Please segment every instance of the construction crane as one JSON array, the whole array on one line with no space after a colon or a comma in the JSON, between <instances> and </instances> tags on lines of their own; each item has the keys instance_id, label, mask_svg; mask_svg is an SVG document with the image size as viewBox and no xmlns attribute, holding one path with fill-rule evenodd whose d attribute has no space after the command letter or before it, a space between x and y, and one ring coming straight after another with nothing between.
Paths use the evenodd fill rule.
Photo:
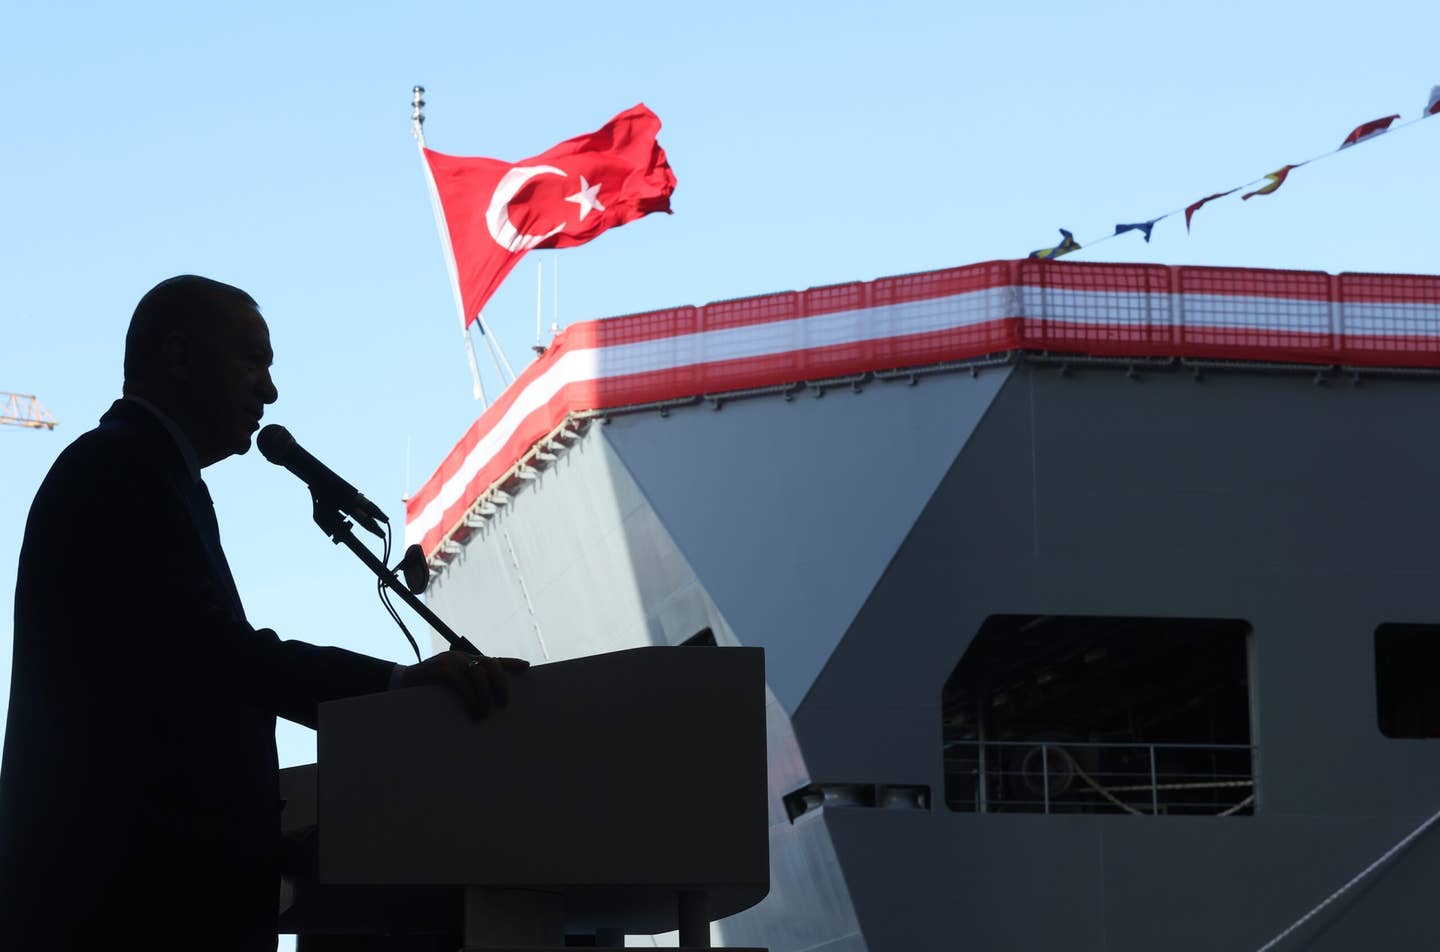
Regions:
<instances>
[{"instance_id":1,"label":"construction crane","mask_svg":"<svg viewBox=\"0 0 1440 952\"><path fill-rule=\"evenodd\" d=\"M14 425L28 428L53 430L57 424L56 418L39 401L35 395L0 392L0 425Z\"/></svg>"}]
</instances>

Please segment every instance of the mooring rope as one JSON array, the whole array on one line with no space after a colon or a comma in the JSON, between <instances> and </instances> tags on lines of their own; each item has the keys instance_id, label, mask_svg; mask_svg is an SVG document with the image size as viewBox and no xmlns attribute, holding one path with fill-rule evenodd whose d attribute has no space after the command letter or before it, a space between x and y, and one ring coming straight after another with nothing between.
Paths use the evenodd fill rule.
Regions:
<instances>
[{"instance_id":1,"label":"mooring rope","mask_svg":"<svg viewBox=\"0 0 1440 952\"><path fill-rule=\"evenodd\" d=\"M1227 787L1253 786L1253 781L1213 782L1189 784L1135 785L1107 788L1101 785L1082 769L1070 754L1058 747L1070 761L1070 766L1087 786L1122 810L1133 815L1142 816L1153 815L1127 804L1116 797L1111 791L1131 792L1145 790L1205 789ZM1251 795L1217 814L1217 816L1230 816L1253 803L1255 795Z\"/></svg>"},{"instance_id":2,"label":"mooring rope","mask_svg":"<svg viewBox=\"0 0 1440 952\"><path fill-rule=\"evenodd\" d=\"M1259 948L1256 952L1268 952L1354 886L1417 838L1440 818L1440 812L1437 812L1383 854L1377 859L1287 928Z\"/></svg>"}]
</instances>

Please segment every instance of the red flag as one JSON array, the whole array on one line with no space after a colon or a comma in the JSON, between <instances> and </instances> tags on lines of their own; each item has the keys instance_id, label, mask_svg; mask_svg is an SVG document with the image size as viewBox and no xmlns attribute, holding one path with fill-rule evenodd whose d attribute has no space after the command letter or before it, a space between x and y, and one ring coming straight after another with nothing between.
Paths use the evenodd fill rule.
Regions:
<instances>
[{"instance_id":1,"label":"red flag","mask_svg":"<svg viewBox=\"0 0 1440 952\"><path fill-rule=\"evenodd\" d=\"M1389 116L1362 124L1351 131L1339 148L1343 149L1380 134L1386 131L1393 121L1401 117L1397 114Z\"/></svg>"},{"instance_id":2,"label":"red flag","mask_svg":"<svg viewBox=\"0 0 1440 952\"><path fill-rule=\"evenodd\" d=\"M1271 181L1253 191L1242 195L1242 200L1246 200L1257 195L1271 194L1283 184L1290 171L1294 170L1299 165L1287 165L1263 177Z\"/></svg>"},{"instance_id":3,"label":"red flag","mask_svg":"<svg viewBox=\"0 0 1440 952\"><path fill-rule=\"evenodd\" d=\"M424 149L424 157L442 212L467 325L475 318L509 272L529 249L573 247L589 241L605 230L657 211L669 212L675 178L656 139L661 120L644 105L640 104L615 116L599 130L567 140L541 154L514 164L489 158L451 156Z\"/></svg>"},{"instance_id":4,"label":"red flag","mask_svg":"<svg viewBox=\"0 0 1440 952\"><path fill-rule=\"evenodd\" d=\"M1191 218L1196 211L1205 204L1215 199L1231 194L1239 189L1238 188L1219 193L1216 193L1201 199L1192 204L1185 209L1185 213L1187 232L1188 233L1190 229Z\"/></svg>"}]
</instances>

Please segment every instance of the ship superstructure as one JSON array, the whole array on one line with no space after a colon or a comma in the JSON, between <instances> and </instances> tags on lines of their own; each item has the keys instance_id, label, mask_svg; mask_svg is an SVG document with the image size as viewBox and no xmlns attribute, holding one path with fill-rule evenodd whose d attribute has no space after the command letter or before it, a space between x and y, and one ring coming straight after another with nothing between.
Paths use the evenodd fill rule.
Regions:
<instances>
[{"instance_id":1,"label":"ship superstructure","mask_svg":"<svg viewBox=\"0 0 1440 952\"><path fill-rule=\"evenodd\" d=\"M408 532L431 559L431 607L492 652L550 661L647 644L764 646L767 659L772 892L759 906L716 925L725 943L792 952L937 949L1258 950L1440 810L1440 767L1427 740L1440 735L1440 599L1436 593L1439 455L1426 435L1440 402L1440 278L1003 260L942 271L572 325L475 424L408 507ZM1422 895L1440 874L1440 848L1421 835L1286 939L1279 949L1418 948L1440 942Z\"/></svg>"}]
</instances>

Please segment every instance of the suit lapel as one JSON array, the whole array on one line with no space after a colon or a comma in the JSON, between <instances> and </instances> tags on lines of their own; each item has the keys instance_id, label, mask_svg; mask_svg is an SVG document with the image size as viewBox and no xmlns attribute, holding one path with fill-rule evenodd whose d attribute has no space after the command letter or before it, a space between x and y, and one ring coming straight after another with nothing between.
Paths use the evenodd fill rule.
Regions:
<instances>
[{"instance_id":1,"label":"suit lapel","mask_svg":"<svg viewBox=\"0 0 1440 952\"><path fill-rule=\"evenodd\" d=\"M237 620L245 621L245 613L222 546L212 498L204 481L192 483L192 509L195 515L195 523L200 532L215 577L229 597L231 609Z\"/></svg>"},{"instance_id":2,"label":"suit lapel","mask_svg":"<svg viewBox=\"0 0 1440 952\"><path fill-rule=\"evenodd\" d=\"M212 499L203 481L192 479L179 448L158 420L147 409L122 399L115 402L101 419L101 425L116 427L130 435L136 443L136 452L154 461L168 484L183 504L202 550L218 592L223 595L234 618L242 622L247 619L222 546Z\"/></svg>"}]
</instances>

